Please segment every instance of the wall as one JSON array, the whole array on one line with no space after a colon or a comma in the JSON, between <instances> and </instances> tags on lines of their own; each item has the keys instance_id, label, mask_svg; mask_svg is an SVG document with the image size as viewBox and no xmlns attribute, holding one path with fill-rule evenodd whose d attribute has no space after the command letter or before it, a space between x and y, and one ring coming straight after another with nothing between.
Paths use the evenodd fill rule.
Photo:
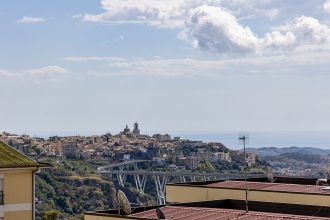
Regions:
<instances>
[{"instance_id":1,"label":"wall","mask_svg":"<svg viewBox=\"0 0 330 220\"><path fill-rule=\"evenodd\" d=\"M2 214L5 218L5 220L32 220L32 216L33 188L33 168L23 169L0 169L0 176L3 177L4 204L2 207L3 211L0 215Z\"/></svg>"},{"instance_id":2,"label":"wall","mask_svg":"<svg viewBox=\"0 0 330 220\"><path fill-rule=\"evenodd\" d=\"M175 203L182 202L193 202L200 201L217 200L226 199L241 200L245 200L245 190L239 189L225 189L221 188L201 187L180 186L170 185L166 185L166 198L167 202ZM257 190L249 190L248 195L248 199L251 201L260 201L278 203L303 204L301 205L330 206L330 195L303 194L299 193L278 192L274 192Z\"/></svg>"}]
</instances>

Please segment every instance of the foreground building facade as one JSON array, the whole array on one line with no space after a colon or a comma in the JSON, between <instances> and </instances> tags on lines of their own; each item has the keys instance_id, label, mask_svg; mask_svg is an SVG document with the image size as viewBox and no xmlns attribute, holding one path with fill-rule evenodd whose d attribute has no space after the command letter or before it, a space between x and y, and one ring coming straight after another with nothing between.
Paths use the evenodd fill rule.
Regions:
<instances>
[{"instance_id":1,"label":"foreground building facade","mask_svg":"<svg viewBox=\"0 0 330 220\"><path fill-rule=\"evenodd\" d=\"M34 220L35 188L35 180L34 176L40 167L45 167L46 165L37 162L27 157L0 140L0 220Z\"/></svg>"}]
</instances>

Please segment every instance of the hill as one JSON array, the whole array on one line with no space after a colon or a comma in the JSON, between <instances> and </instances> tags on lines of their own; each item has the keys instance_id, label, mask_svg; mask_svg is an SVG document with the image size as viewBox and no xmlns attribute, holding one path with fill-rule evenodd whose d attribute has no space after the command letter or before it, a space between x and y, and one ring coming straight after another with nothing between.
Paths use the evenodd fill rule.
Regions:
<instances>
[{"instance_id":1,"label":"hill","mask_svg":"<svg viewBox=\"0 0 330 220\"><path fill-rule=\"evenodd\" d=\"M307 147L299 147L293 146L291 147L280 148L276 147L272 147L252 148L247 148L247 152L250 152L255 153L262 157L269 156L277 156L283 154L291 153L308 154L326 155L330 154L330 150L317 148Z\"/></svg>"}]
</instances>

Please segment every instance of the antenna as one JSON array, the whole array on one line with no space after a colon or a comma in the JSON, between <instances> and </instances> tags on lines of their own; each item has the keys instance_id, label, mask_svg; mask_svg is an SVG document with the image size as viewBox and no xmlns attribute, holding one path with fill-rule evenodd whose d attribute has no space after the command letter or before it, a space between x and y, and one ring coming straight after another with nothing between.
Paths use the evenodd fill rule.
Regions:
<instances>
[{"instance_id":1,"label":"antenna","mask_svg":"<svg viewBox=\"0 0 330 220\"><path fill-rule=\"evenodd\" d=\"M273 183L274 183L274 177L271 169L267 171L267 178L268 182Z\"/></svg>"},{"instance_id":2,"label":"antenna","mask_svg":"<svg viewBox=\"0 0 330 220\"><path fill-rule=\"evenodd\" d=\"M156 209L156 213L159 220L164 219L166 219L165 215L162 210L158 207Z\"/></svg>"},{"instance_id":3,"label":"antenna","mask_svg":"<svg viewBox=\"0 0 330 220\"><path fill-rule=\"evenodd\" d=\"M126 215L130 215L131 213L131 206L128 199L127 198L124 192L120 190L118 190L117 194L118 202L120 207Z\"/></svg>"},{"instance_id":4,"label":"antenna","mask_svg":"<svg viewBox=\"0 0 330 220\"><path fill-rule=\"evenodd\" d=\"M248 134L244 133L241 133L239 136L239 141L243 143L244 157L244 164L243 169L244 173L245 187L245 202L246 212L248 212L248 194L247 177L247 172L248 166L246 158L246 143L247 143L249 139Z\"/></svg>"}]
</instances>

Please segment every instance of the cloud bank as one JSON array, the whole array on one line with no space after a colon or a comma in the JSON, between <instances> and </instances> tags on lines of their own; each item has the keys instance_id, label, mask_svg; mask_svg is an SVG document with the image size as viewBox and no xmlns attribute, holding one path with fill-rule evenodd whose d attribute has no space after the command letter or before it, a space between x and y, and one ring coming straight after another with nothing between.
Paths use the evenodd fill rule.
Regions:
<instances>
[{"instance_id":1,"label":"cloud bank","mask_svg":"<svg viewBox=\"0 0 330 220\"><path fill-rule=\"evenodd\" d=\"M178 29L178 37L190 43L196 48L220 54L232 54L239 55L251 53L255 54L266 53L290 52L306 48L313 49L330 46L330 27L322 23L314 17L301 15L291 19L280 25L273 27L264 33L259 34L254 31L247 25L243 25L241 21L242 18L257 16L266 17L272 19L278 16L281 12L276 8L272 7L270 1L252 0L177 0L173 1L163 0L143 0L139 1L131 0L101 0L101 6L104 12L99 14L84 14L80 17L83 21L94 22L103 22L112 24L131 23L142 23L159 28L173 28ZM330 0L328 0L322 5L325 11L330 11Z\"/></svg>"},{"instance_id":2,"label":"cloud bank","mask_svg":"<svg viewBox=\"0 0 330 220\"><path fill-rule=\"evenodd\" d=\"M217 77L241 75L243 76L256 75L272 75L276 76L291 75L301 75L309 77L316 76L323 76L328 74L328 70L327 66L330 55L329 51L313 52L301 53L297 52L289 55L259 56L255 56L238 58L207 60L192 58L170 59L162 58L146 59L138 58L134 59L107 57L72 57L64 58L64 60L72 62L78 62L82 65L86 64L84 67L84 74L88 75L104 77L109 76L151 76L174 77L180 76L183 77L196 77L200 76Z\"/></svg>"}]
</instances>

